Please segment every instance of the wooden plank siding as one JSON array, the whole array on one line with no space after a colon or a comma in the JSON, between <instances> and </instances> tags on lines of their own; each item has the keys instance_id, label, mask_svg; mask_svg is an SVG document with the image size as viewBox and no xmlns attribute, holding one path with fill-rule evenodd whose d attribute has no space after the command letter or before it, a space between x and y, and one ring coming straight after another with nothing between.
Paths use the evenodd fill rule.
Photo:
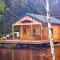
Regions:
<instances>
[{"instance_id":1,"label":"wooden plank siding","mask_svg":"<svg viewBox=\"0 0 60 60\"><path fill-rule=\"evenodd\" d=\"M41 39L42 38L42 40L49 40L48 39L48 30L47 26L42 26L43 30L42 28L42 31L40 31L39 30L40 35L38 34L37 33L39 32L37 32L39 29L41 30L41 27L40 25L35 25L36 27L35 28L37 31L36 32L36 35L33 35L34 24L32 27L32 33L31 30L31 26L27 26L26 33L28 35L23 35L23 29L20 30L20 35L21 33L20 39L23 40L41 40ZM53 31L52 30L53 34L53 40L60 40L60 25L58 25L54 24L53 26L52 24L52 29ZM42 32L42 37L41 37L41 32ZM40 37L40 38L39 39L39 37Z\"/></svg>"},{"instance_id":2,"label":"wooden plank siding","mask_svg":"<svg viewBox=\"0 0 60 60\"><path fill-rule=\"evenodd\" d=\"M60 40L60 25L54 24L56 25L52 25L53 31L53 40Z\"/></svg>"}]
</instances>

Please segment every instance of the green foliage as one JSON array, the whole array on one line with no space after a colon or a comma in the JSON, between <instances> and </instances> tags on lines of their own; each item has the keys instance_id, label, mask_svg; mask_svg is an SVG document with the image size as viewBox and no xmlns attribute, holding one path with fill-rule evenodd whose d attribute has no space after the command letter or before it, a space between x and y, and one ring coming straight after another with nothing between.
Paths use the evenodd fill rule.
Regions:
<instances>
[{"instance_id":1,"label":"green foliage","mask_svg":"<svg viewBox=\"0 0 60 60\"><path fill-rule=\"evenodd\" d=\"M0 23L4 18L4 16L2 15L0 15Z\"/></svg>"},{"instance_id":2,"label":"green foliage","mask_svg":"<svg viewBox=\"0 0 60 60\"><path fill-rule=\"evenodd\" d=\"M4 1L2 0L0 0L0 22L2 22L4 17L3 15L4 11ZM1 25L1 24L0 23L0 25Z\"/></svg>"},{"instance_id":3,"label":"green foliage","mask_svg":"<svg viewBox=\"0 0 60 60\"><path fill-rule=\"evenodd\" d=\"M1 0L0 1L0 15L3 14L4 10L4 2Z\"/></svg>"},{"instance_id":4,"label":"green foliage","mask_svg":"<svg viewBox=\"0 0 60 60\"><path fill-rule=\"evenodd\" d=\"M3 34L3 28L4 28L2 23L0 23L0 34Z\"/></svg>"},{"instance_id":5,"label":"green foliage","mask_svg":"<svg viewBox=\"0 0 60 60\"><path fill-rule=\"evenodd\" d=\"M0 34L5 34L13 32L12 31L11 26L9 25L5 25L5 29L3 24L0 24ZM4 30L5 30L5 31L4 32Z\"/></svg>"},{"instance_id":6,"label":"green foliage","mask_svg":"<svg viewBox=\"0 0 60 60\"><path fill-rule=\"evenodd\" d=\"M4 9L4 0L0 0L0 34L3 34L4 32L4 26L3 22L4 16L3 17Z\"/></svg>"},{"instance_id":7,"label":"green foliage","mask_svg":"<svg viewBox=\"0 0 60 60\"><path fill-rule=\"evenodd\" d=\"M12 31L11 26L10 25L6 25L5 28L5 34L13 32Z\"/></svg>"}]
</instances>

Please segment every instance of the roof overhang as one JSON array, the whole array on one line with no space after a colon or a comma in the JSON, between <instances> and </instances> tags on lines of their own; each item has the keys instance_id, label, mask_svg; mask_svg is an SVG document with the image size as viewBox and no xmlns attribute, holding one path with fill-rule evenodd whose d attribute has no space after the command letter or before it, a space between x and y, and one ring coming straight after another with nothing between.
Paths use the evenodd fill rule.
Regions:
<instances>
[{"instance_id":1,"label":"roof overhang","mask_svg":"<svg viewBox=\"0 0 60 60\"><path fill-rule=\"evenodd\" d=\"M38 20L32 19L32 18L28 16L25 16L23 17L18 21L13 24L13 26L25 25L28 25L39 24L41 25L41 22L37 21ZM26 21L25 20L33 21L30 23L22 23L22 21Z\"/></svg>"}]
</instances>

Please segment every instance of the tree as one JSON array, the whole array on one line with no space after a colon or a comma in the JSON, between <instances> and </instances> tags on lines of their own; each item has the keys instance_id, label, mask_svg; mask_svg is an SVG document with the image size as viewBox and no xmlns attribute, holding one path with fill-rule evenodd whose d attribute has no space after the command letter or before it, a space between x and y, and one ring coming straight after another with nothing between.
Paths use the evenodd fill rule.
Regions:
<instances>
[{"instance_id":1,"label":"tree","mask_svg":"<svg viewBox=\"0 0 60 60\"><path fill-rule=\"evenodd\" d=\"M2 0L0 0L0 31L1 35L3 32L3 28L5 27L3 27L4 15L3 16L4 10L4 1Z\"/></svg>"},{"instance_id":2,"label":"tree","mask_svg":"<svg viewBox=\"0 0 60 60\"><path fill-rule=\"evenodd\" d=\"M2 15L4 11L4 1L2 0L0 0L0 15Z\"/></svg>"},{"instance_id":3,"label":"tree","mask_svg":"<svg viewBox=\"0 0 60 60\"><path fill-rule=\"evenodd\" d=\"M4 9L4 1L2 0L0 0L0 21L3 20L4 16L3 17Z\"/></svg>"}]
</instances>

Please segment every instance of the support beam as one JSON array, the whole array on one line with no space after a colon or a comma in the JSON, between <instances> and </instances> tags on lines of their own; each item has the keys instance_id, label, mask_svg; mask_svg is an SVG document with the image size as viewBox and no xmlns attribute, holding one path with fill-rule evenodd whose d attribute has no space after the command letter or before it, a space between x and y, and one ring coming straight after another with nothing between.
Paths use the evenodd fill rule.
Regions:
<instances>
[{"instance_id":1,"label":"support beam","mask_svg":"<svg viewBox=\"0 0 60 60\"><path fill-rule=\"evenodd\" d=\"M22 25L31 25L32 24L32 25L36 24L40 24L41 26L41 23L34 22L34 23L26 23L14 24L12 25L16 26L19 25L17 26Z\"/></svg>"},{"instance_id":2,"label":"support beam","mask_svg":"<svg viewBox=\"0 0 60 60\"><path fill-rule=\"evenodd\" d=\"M12 38L14 41L14 25L12 25Z\"/></svg>"},{"instance_id":3,"label":"support beam","mask_svg":"<svg viewBox=\"0 0 60 60\"><path fill-rule=\"evenodd\" d=\"M43 37L42 36L42 28L43 30L42 25L41 23L41 41Z\"/></svg>"},{"instance_id":4,"label":"support beam","mask_svg":"<svg viewBox=\"0 0 60 60\"><path fill-rule=\"evenodd\" d=\"M21 25L20 37L21 38L23 38L23 25Z\"/></svg>"},{"instance_id":5,"label":"support beam","mask_svg":"<svg viewBox=\"0 0 60 60\"><path fill-rule=\"evenodd\" d=\"M33 28L32 30L32 23L31 26L31 37L33 32L32 33ZM33 37L32 38L33 40Z\"/></svg>"}]
</instances>

